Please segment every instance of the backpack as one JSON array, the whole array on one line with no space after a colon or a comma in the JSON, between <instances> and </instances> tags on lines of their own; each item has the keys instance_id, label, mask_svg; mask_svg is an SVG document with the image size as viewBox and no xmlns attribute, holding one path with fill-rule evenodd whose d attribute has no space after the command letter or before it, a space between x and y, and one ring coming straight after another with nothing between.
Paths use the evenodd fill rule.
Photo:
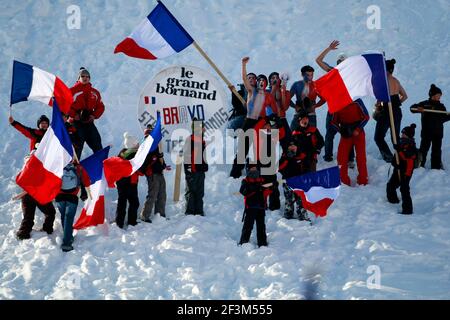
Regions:
<instances>
[{"instance_id":1,"label":"backpack","mask_svg":"<svg viewBox=\"0 0 450 320\"><path fill-rule=\"evenodd\" d=\"M71 163L69 163L63 170L62 183L61 190L66 192L70 192L73 191L80 186L80 178L77 172L76 166Z\"/></svg>"}]
</instances>

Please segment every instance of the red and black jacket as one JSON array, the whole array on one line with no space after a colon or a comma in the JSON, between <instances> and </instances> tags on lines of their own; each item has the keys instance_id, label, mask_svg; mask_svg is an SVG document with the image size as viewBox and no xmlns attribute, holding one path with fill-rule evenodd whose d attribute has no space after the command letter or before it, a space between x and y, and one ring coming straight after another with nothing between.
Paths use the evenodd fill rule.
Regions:
<instances>
[{"instance_id":1,"label":"red and black jacket","mask_svg":"<svg viewBox=\"0 0 450 320\"><path fill-rule=\"evenodd\" d=\"M279 163L279 171L282 175L283 179L294 177L305 173L307 168L304 168L304 161L306 157L306 153L298 152L294 155L290 155L286 152L282 154Z\"/></svg>"},{"instance_id":2,"label":"red and black jacket","mask_svg":"<svg viewBox=\"0 0 450 320\"><path fill-rule=\"evenodd\" d=\"M324 145L324 139L317 127L309 126L309 125L305 128L299 126L297 130L292 132L291 140L296 145L298 149L298 153L306 163L311 162L317 159L317 156L320 152Z\"/></svg>"},{"instance_id":3,"label":"red and black jacket","mask_svg":"<svg viewBox=\"0 0 450 320\"><path fill-rule=\"evenodd\" d=\"M105 109L101 96L98 90L92 87L91 83L85 84L80 83L82 82L78 82L70 89L72 93L74 101L69 111L69 116L73 118L78 114L80 117L83 110L87 111L87 115L93 115L97 120L104 113Z\"/></svg>"},{"instance_id":4,"label":"red and black jacket","mask_svg":"<svg viewBox=\"0 0 450 320\"><path fill-rule=\"evenodd\" d=\"M400 172L407 177L411 177L413 173L414 168L414 164L418 156L418 150L414 140L409 138L401 138L396 148L399 155L400 163ZM393 160L394 165L395 167L395 156Z\"/></svg>"},{"instance_id":5,"label":"red and black jacket","mask_svg":"<svg viewBox=\"0 0 450 320\"><path fill-rule=\"evenodd\" d=\"M11 125L29 139L30 139L30 151L34 150L36 147L36 143L40 143L40 142L46 131L46 130L30 128L23 125L19 122L14 120L11 124Z\"/></svg>"},{"instance_id":6,"label":"red and black jacket","mask_svg":"<svg viewBox=\"0 0 450 320\"><path fill-rule=\"evenodd\" d=\"M206 143L202 135L201 137L196 135L191 135L186 142L185 147L189 149L185 150L184 168L185 173L208 172L208 165L205 160L205 155Z\"/></svg>"},{"instance_id":7,"label":"red and black jacket","mask_svg":"<svg viewBox=\"0 0 450 320\"><path fill-rule=\"evenodd\" d=\"M255 178L251 178L247 177L242 180L240 189L240 193L244 196L245 209L261 209L265 210L267 207L267 200L268 196L272 193L272 187L266 188L262 186L269 182L263 177Z\"/></svg>"}]
</instances>

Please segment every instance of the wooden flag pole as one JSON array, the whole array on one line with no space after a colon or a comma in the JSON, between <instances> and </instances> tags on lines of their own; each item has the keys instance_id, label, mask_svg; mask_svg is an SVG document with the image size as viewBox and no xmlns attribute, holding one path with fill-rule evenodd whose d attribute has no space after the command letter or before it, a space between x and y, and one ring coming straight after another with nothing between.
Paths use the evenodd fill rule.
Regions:
<instances>
[{"instance_id":1,"label":"wooden flag pole","mask_svg":"<svg viewBox=\"0 0 450 320\"><path fill-rule=\"evenodd\" d=\"M246 101L243 98L237 91L236 89L231 83L218 68L215 64L203 50L194 40L193 45L207 61L222 79L227 85L228 87L236 97L240 100L243 105L246 105Z\"/></svg>"},{"instance_id":2,"label":"wooden flag pole","mask_svg":"<svg viewBox=\"0 0 450 320\"><path fill-rule=\"evenodd\" d=\"M180 191L182 164L183 161L182 150L180 150L177 156L176 163L175 175L174 184L174 189L173 200L174 202L178 202L180 197Z\"/></svg>"},{"instance_id":3,"label":"wooden flag pole","mask_svg":"<svg viewBox=\"0 0 450 320\"><path fill-rule=\"evenodd\" d=\"M392 104L389 100L388 104L389 116L390 120L391 132L392 140L395 146L397 145L397 139L395 126L394 121L393 111L392 106ZM400 165L400 161L399 157L398 152L399 151L395 150L395 160L398 167ZM400 169L397 169L397 170L399 181L401 181L401 174Z\"/></svg>"}]
</instances>

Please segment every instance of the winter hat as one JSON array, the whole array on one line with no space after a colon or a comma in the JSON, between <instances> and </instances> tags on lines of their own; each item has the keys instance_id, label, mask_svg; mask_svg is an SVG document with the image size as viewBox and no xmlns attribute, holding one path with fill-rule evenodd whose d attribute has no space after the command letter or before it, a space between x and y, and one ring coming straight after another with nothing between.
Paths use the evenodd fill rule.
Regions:
<instances>
[{"instance_id":1,"label":"winter hat","mask_svg":"<svg viewBox=\"0 0 450 320\"><path fill-rule=\"evenodd\" d=\"M386 69L389 73L393 73L394 71L394 65L396 64L396 60L394 59L390 59L392 60L386 60Z\"/></svg>"},{"instance_id":2,"label":"winter hat","mask_svg":"<svg viewBox=\"0 0 450 320\"><path fill-rule=\"evenodd\" d=\"M337 64L339 64L348 58L347 54L343 53L340 53L337 58Z\"/></svg>"},{"instance_id":3,"label":"winter hat","mask_svg":"<svg viewBox=\"0 0 450 320\"><path fill-rule=\"evenodd\" d=\"M43 121L48 123L49 125L50 123L50 122L49 118L45 115L42 115L38 118L37 123L37 127L39 128L40 123L43 122Z\"/></svg>"},{"instance_id":4,"label":"winter hat","mask_svg":"<svg viewBox=\"0 0 450 320\"><path fill-rule=\"evenodd\" d=\"M403 129L401 132L401 133L406 135L407 136L412 139L414 138L415 132L416 124L411 124L411 125L404 128Z\"/></svg>"},{"instance_id":5,"label":"winter hat","mask_svg":"<svg viewBox=\"0 0 450 320\"><path fill-rule=\"evenodd\" d=\"M123 143L125 148L130 149L138 149L139 147L139 143L138 139L129 133L127 132L125 132L123 136L124 136L124 141Z\"/></svg>"},{"instance_id":6,"label":"winter hat","mask_svg":"<svg viewBox=\"0 0 450 320\"><path fill-rule=\"evenodd\" d=\"M430 98L437 94L442 94L442 92L440 88L439 88L434 84L432 84L429 91L429 96Z\"/></svg>"},{"instance_id":7,"label":"winter hat","mask_svg":"<svg viewBox=\"0 0 450 320\"><path fill-rule=\"evenodd\" d=\"M303 66L301 69L301 74L303 75L307 72L313 72L315 71L314 68L309 65L305 65L307 66Z\"/></svg>"},{"instance_id":8,"label":"winter hat","mask_svg":"<svg viewBox=\"0 0 450 320\"><path fill-rule=\"evenodd\" d=\"M82 75L87 75L90 79L90 74L88 70L86 68L82 67L81 66L79 71L78 78L79 79L80 79Z\"/></svg>"}]
</instances>

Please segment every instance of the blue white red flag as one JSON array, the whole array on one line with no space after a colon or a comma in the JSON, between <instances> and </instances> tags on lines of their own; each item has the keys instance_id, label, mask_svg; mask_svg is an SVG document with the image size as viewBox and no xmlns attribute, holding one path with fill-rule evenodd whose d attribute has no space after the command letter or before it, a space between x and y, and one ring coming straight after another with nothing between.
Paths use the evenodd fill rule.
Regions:
<instances>
[{"instance_id":1,"label":"blue white red flag","mask_svg":"<svg viewBox=\"0 0 450 320\"><path fill-rule=\"evenodd\" d=\"M133 31L128 37L116 46L114 53L122 52L127 55L132 57L152 60L164 58L180 52L194 42L194 40L164 5L159 0L157 5L151 12Z\"/></svg>"},{"instance_id":2,"label":"blue white red flag","mask_svg":"<svg viewBox=\"0 0 450 320\"><path fill-rule=\"evenodd\" d=\"M303 207L307 210L312 212L317 216L323 217L327 214L327 210L338 196L340 187L340 178L339 167L335 166L330 168L290 178L286 179L287 184L302 200Z\"/></svg>"}]
</instances>

